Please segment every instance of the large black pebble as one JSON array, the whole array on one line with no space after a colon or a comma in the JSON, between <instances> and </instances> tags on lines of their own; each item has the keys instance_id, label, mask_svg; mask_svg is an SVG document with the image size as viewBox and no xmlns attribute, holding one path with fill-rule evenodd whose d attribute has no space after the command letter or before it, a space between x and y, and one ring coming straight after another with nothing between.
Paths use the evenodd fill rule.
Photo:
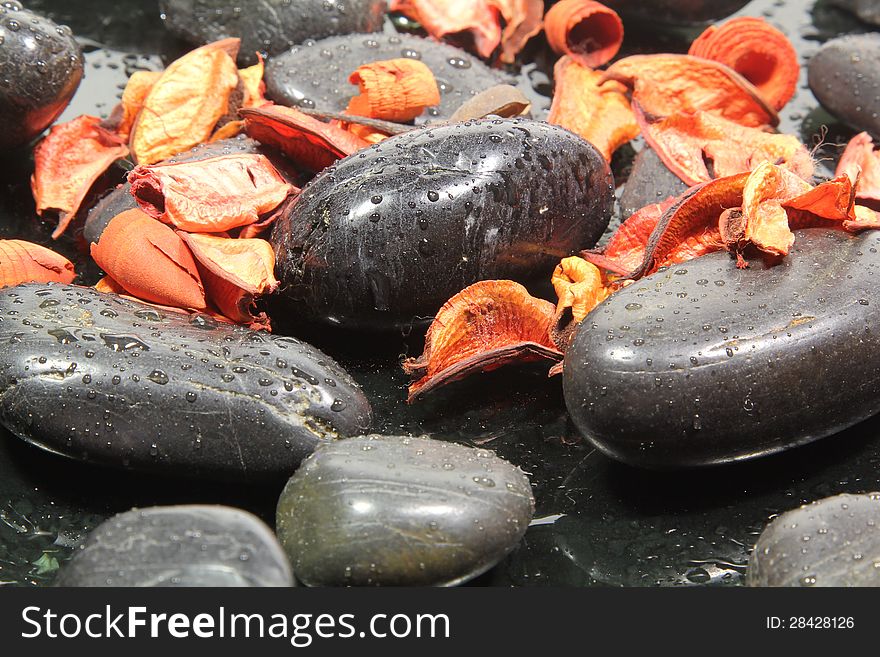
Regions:
<instances>
[{"instance_id":1,"label":"large black pebble","mask_svg":"<svg viewBox=\"0 0 880 657\"><path fill-rule=\"evenodd\" d=\"M67 106L83 77L83 59L81 50L69 29L24 9L17 1L7 1L0 4L0 115L4 119L0 133L0 151L27 144L55 121Z\"/></svg>"},{"instance_id":2,"label":"large black pebble","mask_svg":"<svg viewBox=\"0 0 880 657\"><path fill-rule=\"evenodd\" d=\"M880 58L880 34L871 33L841 37L830 40L821 47L811 59L809 65L809 85L815 96L826 110L854 129L868 131L876 138L880 138L880 68L876 65Z\"/></svg>"},{"instance_id":3,"label":"large black pebble","mask_svg":"<svg viewBox=\"0 0 880 657\"><path fill-rule=\"evenodd\" d=\"M714 253L657 273L626 287L592 312L580 327L565 357L563 382L567 408L580 432L604 453L631 464L649 467L693 466L734 461L777 452L836 433L880 411L880 303L875 295L880 274L880 232L873 231L854 236L837 229L799 230L792 252L779 264L768 268L755 258L748 269L738 271L728 253Z\"/></svg>"},{"instance_id":4,"label":"large black pebble","mask_svg":"<svg viewBox=\"0 0 880 657\"><path fill-rule=\"evenodd\" d=\"M453 585L475 577L495 564L517 546L534 514L534 501L528 478L521 470L488 451L433 439L373 435L342 440L320 447L290 480L279 498L276 523L278 535L299 581L311 585Z\"/></svg>"},{"instance_id":5,"label":"large black pebble","mask_svg":"<svg viewBox=\"0 0 880 657\"><path fill-rule=\"evenodd\" d=\"M761 534L750 557L747 575L747 585L754 587L880 587L880 493L858 494L843 494L827 498L785 513L775 518Z\"/></svg>"},{"instance_id":6,"label":"large black pebble","mask_svg":"<svg viewBox=\"0 0 880 657\"><path fill-rule=\"evenodd\" d=\"M651 204L660 203L670 197L679 196L687 190L688 186L669 170L653 149L645 145L635 158L632 170L625 184L624 191L620 198L621 216L625 219L644 207Z\"/></svg>"},{"instance_id":7,"label":"large black pebble","mask_svg":"<svg viewBox=\"0 0 880 657\"><path fill-rule=\"evenodd\" d=\"M657 24L678 25L701 24L726 18L748 4L749 0L653 0L649 2L632 2L632 0L606 0L602 3L618 11L624 19L628 18Z\"/></svg>"},{"instance_id":8,"label":"large black pebble","mask_svg":"<svg viewBox=\"0 0 880 657\"><path fill-rule=\"evenodd\" d=\"M485 279L548 280L558 259L594 245L609 221L614 198L612 176L606 162L591 144L562 128L524 119L488 119L479 121L413 130L342 160L317 176L303 191L294 207L277 221L272 236L277 258L277 273L296 316L349 328L385 329L410 325L415 319L433 316L443 303L466 286Z\"/></svg>"},{"instance_id":9,"label":"large black pebble","mask_svg":"<svg viewBox=\"0 0 880 657\"><path fill-rule=\"evenodd\" d=\"M430 68L434 75L441 93L440 105L426 110L415 122L433 121L447 119L467 100L478 93L498 84L510 83L510 79L490 69L477 58L455 47L410 35L352 34L308 42L268 61L265 76L268 97L281 104L330 111L344 111L351 98L359 93L357 85L349 84L349 77L359 66L376 61L407 57L420 60Z\"/></svg>"},{"instance_id":10,"label":"large black pebble","mask_svg":"<svg viewBox=\"0 0 880 657\"><path fill-rule=\"evenodd\" d=\"M72 560L63 566L54 582L55 586L74 587L286 587L294 584L289 563L274 534L261 520L249 513L235 508L216 506L189 505L135 509L112 517L92 531Z\"/></svg>"},{"instance_id":11,"label":"large black pebble","mask_svg":"<svg viewBox=\"0 0 880 657\"><path fill-rule=\"evenodd\" d=\"M256 52L271 56L287 51L293 46L307 41L340 34L376 32L381 29L387 7L386 0L262 0L258 2L244 2L236 0L162 0L159 2L165 26L174 34L195 45L200 45L229 37L238 37L242 39L239 62L244 65L256 63Z\"/></svg>"},{"instance_id":12,"label":"large black pebble","mask_svg":"<svg viewBox=\"0 0 880 657\"><path fill-rule=\"evenodd\" d=\"M875 0L829 0L829 4L844 9L857 16L860 20L873 25L880 25L880 3Z\"/></svg>"},{"instance_id":13,"label":"large black pebble","mask_svg":"<svg viewBox=\"0 0 880 657\"><path fill-rule=\"evenodd\" d=\"M319 443L362 432L370 424L370 406L359 387L334 361L316 349L295 339L221 324L206 316L179 314L88 288L70 285L28 284L0 290L0 423L22 439L48 451L85 461L141 470L232 480L286 478Z\"/></svg>"}]
</instances>

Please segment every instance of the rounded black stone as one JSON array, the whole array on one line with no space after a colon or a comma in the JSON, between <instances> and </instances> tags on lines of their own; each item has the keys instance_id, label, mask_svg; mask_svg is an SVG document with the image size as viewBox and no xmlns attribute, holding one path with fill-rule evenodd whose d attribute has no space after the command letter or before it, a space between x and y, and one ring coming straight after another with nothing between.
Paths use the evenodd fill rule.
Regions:
<instances>
[{"instance_id":1,"label":"rounded black stone","mask_svg":"<svg viewBox=\"0 0 880 657\"><path fill-rule=\"evenodd\" d=\"M609 221L614 198L612 176L606 162L591 144L562 128L524 119L488 119L466 123L418 129L392 138L346 158L319 174L303 191L293 208L278 220L271 235L277 258L277 275L285 285L283 293L297 316L344 327L384 329L409 325L416 319L433 316L446 300L470 284L486 279L547 280L561 257L594 245Z\"/></svg>"},{"instance_id":2,"label":"rounded black stone","mask_svg":"<svg viewBox=\"0 0 880 657\"><path fill-rule=\"evenodd\" d=\"M492 567L519 543L533 515L534 501L528 479L522 471L488 451L432 439L374 435L343 440L321 446L292 477L279 498L276 529L298 580L308 585L453 585L470 579Z\"/></svg>"},{"instance_id":3,"label":"rounded black stone","mask_svg":"<svg viewBox=\"0 0 880 657\"><path fill-rule=\"evenodd\" d=\"M647 21L657 24L682 25L706 23L726 18L748 4L751 0L653 0L649 2L633 2L629 0L607 0L603 3L619 12L626 19L632 19L640 21Z\"/></svg>"},{"instance_id":4,"label":"rounded black stone","mask_svg":"<svg viewBox=\"0 0 880 657\"><path fill-rule=\"evenodd\" d=\"M593 311L580 326L565 357L563 383L568 412L583 435L602 451L619 460L645 467L673 467L721 463L773 453L836 433L880 411L880 369L878 363L880 307L875 292L880 269L880 233L873 231L854 236L841 230L812 229L798 232L792 252L774 267L752 259L750 269L738 270L727 253L715 253L653 274L623 289Z\"/></svg>"},{"instance_id":5,"label":"rounded black stone","mask_svg":"<svg viewBox=\"0 0 880 657\"><path fill-rule=\"evenodd\" d=\"M624 190L620 198L621 216L625 219L646 206L652 204L660 203L670 197L676 197L682 194L688 189L688 185L682 181L671 171L665 165L653 149L645 145L635 157L632 170L625 184Z\"/></svg>"}]
</instances>

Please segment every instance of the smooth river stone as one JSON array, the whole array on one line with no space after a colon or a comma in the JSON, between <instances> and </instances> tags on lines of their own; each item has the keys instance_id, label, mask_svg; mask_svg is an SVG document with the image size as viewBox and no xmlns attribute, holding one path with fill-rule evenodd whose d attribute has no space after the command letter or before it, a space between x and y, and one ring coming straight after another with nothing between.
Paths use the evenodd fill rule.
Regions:
<instances>
[{"instance_id":1,"label":"smooth river stone","mask_svg":"<svg viewBox=\"0 0 880 657\"><path fill-rule=\"evenodd\" d=\"M783 514L775 518L761 534L750 557L747 575L747 585L754 587L786 587L809 586L836 587L880 587L880 492L860 495L843 494L823 499Z\"/></svg>"},{"instance_id":2,"label":"smooth river stone","mask_svg":"<svg viewBox=\"0 0 880 657\"><path fill-rule=\"evenodd\" d=\"M738 270L728 253L715 253L659 272L620 291L590 314L576 334L564 362L564 394L569 413L582 434L604 453L627 463L645 467L694 466L727 462L770 454L833 434L880 411L880 306L876 294L880 272L880 233L874 230L853 236L839 229L798 230L791 254L770 268L759 259L750 260L750 269Z\"/></svg>"},{"instance_id":3,"label":"smooth river stone","mask_svg":"<svg viewBox=\"0 0 880 657\"><path fill-rule=\"evenodd\" d=\"M652 148L645 146L635 157L632 170L625 184L624 190L620 198L621 216L624 220L647 205L660 203L671 197L676 197L687 191L688 186L671 171L667 167Z\"/></svg>"},{"instance_id":4,"label":"smooth river stone","mask_svg":"<svg viewBox=\"0 0 880 657\"><path fill-rule=\"evenodd\" d=\"M72 560L61 568L54 585L70 587L285 587L294 585L289 562L271 529L254 515L238 509L220 506L188 505L135 509L112 517L92 531Z\"/></svg>"},{"instance_id":5,"label":"smooth river stone","mask_svg":"<svg viewBox=\"0 0 880 657\"><path fill-rule=\"evenodd\" d=\"M510 82L509 78L490 69L477 58L455 47L410 35L352 34L308 42L268 61L264 78L269 98L281 104L330 111L344 111L351 98L359 93L357 86L348 82L351 73L360 66L376 61L406 57L422 61L433 73L441 93L440 106L427 109L415 123L447 119L466 101L478 93L496 85Z\"/></svg>"},{"instance_id":6,"label":"smooth river stone","mask_svg":"<svg viewBox=\"0 0 880 657\"><path fill-rule=\"evenodd\" d=\"M276 519L277 533L293 565L297 580L309 585L455 585L485 572L516 547L523 535L534 513L534 500L529 482L521 470L489 451L431 439L372 435L323 444L290 479L279 500Z\"/></svg>"},{"instance_id":7,"label":"smooth river stone","mask_svg":"<svg viewBox=\"0 0 880 657\"><path fill-rule=\"evenodd\" d=\"M880 34L872 33L831 39L809 61L809 85L815 96L826 110L854 129L869 131L875 138L880 137L880 68L876 65L880 58Z\"/></svg>"},{"instance_id":8,"label":"smooth river stone","mask_svg":"<svg viewBox=\"0 0 880 657\"><path fill-rule=\"evenodd\" d=\"M829 4L843 9L855 15L861 20L867 23L880 26L880 2L877 0L829 0Z\"/></svg>"},{"instance_id":9,"label":"smooth river stone","mask_svg":"<svg viewBox=\"0 0 880 657\"><path fill-rule=\"evenodd\" d=\"M206 316L180 314L84 287L70 285L28 284L0 291L0 423L22 439L51 452L86 461L129 468L233 480L287 478L318 444L343 436L361 434L370 424L370 406L359 387L331 358L302 341L220 323Z\"/></svg>"}]
</instances>

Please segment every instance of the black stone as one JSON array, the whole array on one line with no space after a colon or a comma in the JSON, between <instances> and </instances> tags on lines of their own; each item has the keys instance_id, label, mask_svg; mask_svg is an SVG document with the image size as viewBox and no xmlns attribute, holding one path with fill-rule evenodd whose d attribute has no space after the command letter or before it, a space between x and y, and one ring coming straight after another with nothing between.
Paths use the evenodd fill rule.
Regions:
<instances>
[{"instance_id":1,"label":"black stone","mask_svg":"<svg viewBox=\"0 0 880 657\"><path fill-rule=\"evenodd\" d=\"M344 111L352 97L359 93L357 85L349 84L349 77L359 66L376 61L406 57L420 60L432 70L441 92L441 103L435 108L429 108L415 122L433 121L447 119L468 99L487 88L511 81L507 77L490 69L477 58L455 47L410 35L353 34L308 42L268 61L264 78L268 97L280 104L310 108L326 111Z\"/></svg>"},{"instance_id":2,"label":"black stone","mask_svg":"<svg viewBox=\"0 0 880 657\"><path fill-rule=\"evenodd\" d=\"M446 300L470 284L484 279L547 280L560 258L596 244L609 220L614 199L611 173L606 162L591 144L562 128L524 119L488 119L473 122L412 130L342 160L317 176L303 191L294 207L277 221L271 237L276 251L278 276L296 315L350 328L387 329L411 324L415 318L431 317Z\"/></svg>"},{"instance_id":3,"label":"black stone","mask_svg":"<svg viewBox=\"0 0 880 657\"><path fill-rule=\"evenodd\" d=\"M829 0L829 4L844 9L853 14L863 21L873 25L880 25L880 3L875 0Z\"/></svg>"},{"instance_id":4,"label":"black stone","mask_svg":"<svg viewBox=\"0 0 880 657\"><path fill-rule=\"evenodd\" d=\"M294 585L289 563L272 530L254 515L238 509L220 506L187 505L135 509L115 516L104 522L91 533L70 562L61 569L55 581L55 586L74 587L284 587Z\"/></svg>"},{"instance_id":5,"label":"black stone","mask_svg":"<svg viewBox=\"0 0 880 657\"><path fill-rule=\"evenodd\" d=\"M691 466L726 462L769 454L833 434L880 411L880 369L876 360L880 343L876 279L880 272L880 233L873 231L854 236L837 229L800 230L791 254L770 268L755 258L747 270L738 270L727 253L715 253L657 273L624 288L591 313L579 328L565 358L564 387L567 408L582 434L604 453L623 461L645 467Z\"/></svg>"},{"instance_id":6,"label":"black stone","mask_svg":"<svg viewBox=\"0 0 880 657\"><path fill-rule=\"evenodd\" d=\"M25 9L18 2L10 1L0 5L0 114L3 118L3 127L0 131L0 151L14 148L28 143L54 122L68 105L83 76L83 59L81 50L70 30Z\"/></svg>"},{"instance_id":7,"label":"black stone","mask_svg":"<svg viewBox=\"0 0 880 657\"><path fill-rule=\"evenodd\" d=\"M748 4L751 0L653 0L649 2L633 2L629 0L606 0L602 3L618 11L624 19L632 19L640 21L647 21L657 24L678 25L701 24L726 18Z\"/></svg>"},{"instance_id":8,"label":"black stone","mask_svg":"<svg viewBox=\"0 0 880 657\"><path fill-rule=\"evenodd\" d=\"M680 195L688 189L687 185L666 167L654 150L646 145L635 157L632 170L626 182L623 193L620 198L621 216L625 219L644 207L651 204L659 203L670 197L675 197Z\"/></svg>"},{"instance_id":9,"label":"black stone","mask_svg":"<svg viewBox=\"0 0 880 657\"><path fill-rule=\"evenodd\" d=\"M355 382L325 354L295 339L221 324L206 316L180 314L80 286L28 284L0 291L0 343L4 344L0 367L0 423L26 441L51 452L86 461L135 469L233 480L286 478L320 442L361 433L370 423L370 405Z\"/></svg>"},{"instance_id":10,"label":"black stone","mask_svg":"<svg viewBox=\"0 0 880 657\"><path fill-rule=\"evenodd\" d=\"M299 581L309 585L453 585L470 579L491 568L519 543L533 515L534 502L528 478L517 468L490 452L433 439L375 435L348 439L321 446L289 481L278 502L277 531Z\"/></svg>"},{"instance_id":11,"label":"black stone","mask_svg":"<svg viewBox=\"0 0 880 657\"><path fill-rule=\"evenodd\" d=\"M844 494L826 498L783 514L775 518L761 534L750 557L747 575L747 585L754 587L788 587L809 586L832 587L880 587L880 493L858 495Z\"/></svg>"},{"instance_id":12,"label":"black stone","mask_svg":"<svg viewBox=\"0 0 880 657\"><path fill-rule=\"evenodd\" d=\"M809 65L809 85L815 96L826 110L854 129L869 131L876 139L880 136L880 71L876 64L880 57L880 34L872 33L860 35L847 36L831 40L821 47L811 59Z\"/></svg>"}]
</instances>

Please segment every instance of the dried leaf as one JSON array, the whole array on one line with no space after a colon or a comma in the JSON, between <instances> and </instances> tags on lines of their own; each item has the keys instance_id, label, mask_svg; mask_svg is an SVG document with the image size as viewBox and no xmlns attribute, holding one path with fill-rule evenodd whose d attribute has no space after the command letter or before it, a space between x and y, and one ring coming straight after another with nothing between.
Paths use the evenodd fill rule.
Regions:
<instances>
[{"instance_id":1,"label":"dried leaf","mask_svg":"<svg viewBox=\"0 0 880 657\"><path fill-rule=\"evenodd\" d=\"M239 76L231 50L237 51L239 39L229 39L207 45L192 51L170 64L149 91L131 133L131 150L138 164L152 164L189 149L209 139L217 123L228 111L230 96L239 84Z\"/></svg>"},{"instance_id":2,"label":"dried leaf","mask_svg":"<svg viewBox=\"0 0 880 657\"><path fill-rule=\"evenodd\" d=\"M131 171L128 176L132 193L142 210L156 219L191 232L216 232L256 223L263 216L275 210L297 189L285 181L265 156L258 154L234 154L197 161L140 166Z\"/></svg>"},{"instance_id":3,"label":"dried leaf","mask_svg":"<svg viewBox=\"0 0 880 657\"><path fill-rule=\"evenodd\" d=\"M489 58L501 42L501 29L497 11L483 0L390 0L389 11L400 12L419 23L434 39L466 35L472 42L476 52L483 58Z\"/></svg>"},{"instance_id":4,"label":"dried leaf","mask_svg":"<svg viewBox=\"0 0 880 657\"><path fill-rule=\"evenodd\" d=\"M545 17L545 32L551 48L558 54L566 54L583 66L591 68L602 66L614 58L621 46L624 34L623 23L617 13L600 3L587 0L562 0L551 7Z\"/></svg>"},{"instance_id":5,"label":"dried leaf","mask_svg":"<svg viewBox=\"0 0 880 657\"><path fill-rule=\"evenodd\" d=\"M491 114L507 118L521 116L527 114L531 107L531 103L520 90L511 85L501 84L489 88L466 100L450 117L450 122L461 122L483 118Z\"/></svg>"},{"instance_id":6,"label":"dried leaf","mask_svg":"<svg viewBox=\"0 0 880 657\"><path fill-rule=\"evenodd\" d=\"M731 67L754 85L773 108L780 111L795 94L800 71L797 52L792 44L784 34L761 18L749 17L736 17L718 26L709 26L692 44L688 54L713 60Z\"/></svg>"},{"instance_id":7,"label":"dried leaf","mask_svg":"<svg viewBox=\"0 0 880 657\"><path fill-rule=\"evenodd\" d=\"M619 83L611 81L599 86L604 74L581 65L565 55L558 60L554 68L555 89L548 122L568 129L595 145L609 163L614 150L638 136L639 127L625 92L625 87Z\"/></svg>"},{"instance_id":8,"label":"dried leaf","mask_svg":"<svg viewBox=\"0 0 880 657\"><path fill-rule=\"evenodd\" d=\"M408 58L399 58L390 60L378 61L358 67L349 77L349 82L359 85L360 94L351 99L346 111L352 114L396 122L408 122L422 114L426 107L440 104L440 93L432 71L421 61Z\"/></svg>"},{"instance_id":9,"label":"dried leaf","mask_svg":"<svg viewBox=\"0 0 880 657\"><path fill-rule=\"evenodd\" d=\"M13 286L29 282L48 282L71 283L76 275L73 264L64 257L57 253L40 245L25 241L13 239L0 239L0 287Z\"/></svg>"},{"instance_id":10,"label":"dried leaf","mask_svg":"<svg viewBox=\"0 0 880 657\"><path fill-rule=\"evenodd\" d=\"M835 176L847 175L856 185L856 198L861 200L874 201L880 201L880 151L874 150L874 143L867 131L858 134L850 140L839 161Z\"/></svg>"},{"instance_id":11,"label":"dried leaf","mask_svg":"<svg viewBox=\"0 0 880 657\"><path fill-rule=\"evenodd\" d=\"M530 296L524 287L512 281L489 280L476 283L463 290L453 297L442 307L428 330L424 353L417 359L409 359L404 362L404 369L413 376L420 377L408 387L410 402L438 387L481 371L489 371L513 362L526 362L545 359L553 361L561 360L562 355L548 336L556 312L552 303Z\"/></svg>"},{"instance_id":12,"label":"dried leaf","mask_svg":"<svg viewBox=\"0 0 880 657\"><path fill-rule=\"evenodd\" d=\"M187 246L171 228L153 219L139 209L132 209L119 214L110 221L97 243L91 245L91 255L101 268L131 295L143 300L169 306L202 310L207 307L204 291L195 262Z\"/></svg>"},{"instance_id":13,"label":"dried leaf","mask_svg":"<svg viewBox=\"0 0 880 657\"><path fill-rule=\"evenodd\" d=\"M128 148L117 136L102 127L99 117L84 115L65 123L55 125L48 134L34 149L35 170L31 182L37 213L41 215L49 211L58 212L59 224L51 236L56 240L65 230L78 211L92 185L115 161L128 156Z\"/></svg>"}]
</instances>

